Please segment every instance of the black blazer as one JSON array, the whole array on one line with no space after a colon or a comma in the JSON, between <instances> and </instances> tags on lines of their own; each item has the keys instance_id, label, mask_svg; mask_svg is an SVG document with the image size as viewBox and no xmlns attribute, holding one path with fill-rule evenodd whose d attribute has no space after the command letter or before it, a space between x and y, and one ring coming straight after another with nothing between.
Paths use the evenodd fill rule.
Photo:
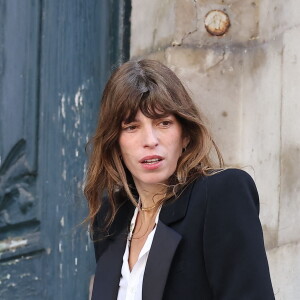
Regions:
<instances>
[{"instance_id":1,"label":"black blazer","mask_svg":"<svg viewBox=\"0 0 300 300\"><path fill-rule=\"evenodd\" d=\"M143 300L212 300L264 300L275 299L270 278L269 269L264 246L262 230L258 215L259 211L259 200L256 188L252 179L246 172L235 169L228 169L214 175L199 178L189 185L178 198L163 205L160 213L159 220L146 266L143 281ZM113 300L117 299L122 260L126 244L129 224L134 212L134 207L129 200L123 198L123 204L119 210L110 230L110 237L95 243L95 252L97 263L93 291L92 300ZM99 214L94 225L96 229L104 220Z\"/></svg>"}]
</instances>

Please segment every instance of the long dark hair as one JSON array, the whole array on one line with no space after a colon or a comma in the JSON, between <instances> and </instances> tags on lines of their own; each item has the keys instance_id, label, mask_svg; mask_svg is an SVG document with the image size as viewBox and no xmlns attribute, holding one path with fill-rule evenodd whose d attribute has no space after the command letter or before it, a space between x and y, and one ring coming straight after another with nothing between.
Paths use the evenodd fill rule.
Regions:
<instances>
[{"instance_id":1,"label":"long dark hair","mask_svg":"<svg viewBox=\"0 0 300 300\"><path fill-rule=\"evenodd\" d=\"M199 175L208 175L213 170L224 167L223 160L220 152L206 126L200 113L178 77L167 67L158 61L145 59L137 61L129 61L117 68L108 81L104 90L100 109L98 125L95 133L87 145L90 152L89 161L84 192L88 202L89 210L87 221L93 222L96 215L102 207L102 194L107 193L109 202L108 217L104 225L105 229L111 224L115 216L118 204L115 198L116 191L123 191L135 206L136 200L128 181L128 173L120 158L120 150L118 141L121 129L122 121L129 122L133 120L139 109L145 116L155 119L172 113L182 125L184 135L188 136L190 141L185 151L178 160L176 171L170 179L169 187L163 201L172 198L177 189L185 186ZM218 161L216 165L211 161L210 155L213 149Z\"/></svg>"}]
</instances>

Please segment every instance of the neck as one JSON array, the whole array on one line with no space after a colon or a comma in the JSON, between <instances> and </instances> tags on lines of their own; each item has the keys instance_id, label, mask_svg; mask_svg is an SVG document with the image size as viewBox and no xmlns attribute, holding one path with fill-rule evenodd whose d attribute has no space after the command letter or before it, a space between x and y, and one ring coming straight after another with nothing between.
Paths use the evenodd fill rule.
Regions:
<instances>
[{"instance_id":1,"label":"neck","mask_svg":"<svg viewBox=\"0 0 300 300\"><path fill-rule=\"evenodd\" d=\"M140 198L142 209L143 207L145 213L151 213L156 211L158 207L157 208L156 203L158 206L159 203L165 196L166 187L162 185L154 185L156 186L148 187L136 186Z\"/></svg>"}]
</instances>

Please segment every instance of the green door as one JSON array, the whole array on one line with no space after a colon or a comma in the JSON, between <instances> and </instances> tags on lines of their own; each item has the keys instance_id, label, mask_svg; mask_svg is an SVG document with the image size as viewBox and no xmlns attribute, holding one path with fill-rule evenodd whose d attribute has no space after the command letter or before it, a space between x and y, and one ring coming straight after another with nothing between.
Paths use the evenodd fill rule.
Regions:
<instances>
[{"instance_id":1,"label":"green door","mask_svg":"<svg viewBox=\"0 0 300 300\"><path fill-rule=\"evenodd\" d=\"M130 1L101 0L0 0L0 299L88 299L89 281L95 267L93 248L90 242L86 227L80 225L87 212L82 190L84 174L86 164L85 145L95 127L101 92L112 67L129 56L129 27Z\"/></svg>"}]
</instances>

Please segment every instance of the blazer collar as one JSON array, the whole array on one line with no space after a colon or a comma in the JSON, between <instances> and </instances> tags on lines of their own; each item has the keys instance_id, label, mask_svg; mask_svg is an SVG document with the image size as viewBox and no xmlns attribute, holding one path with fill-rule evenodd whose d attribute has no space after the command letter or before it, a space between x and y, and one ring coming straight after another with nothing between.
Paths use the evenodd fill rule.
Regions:
<instances>
[{"instance_id":1,"label":"blazer collar","mask_svg":"<svg viewBox=\"0 0 300 300\"><path fill-rule=\"evenodd\" d=\"M97 300L102 299L104 300L117 299L121 270L123 259L123 255L125 248L127 240L127 230L126 228L114 238L109 241L108 247L101 256L98 260L95 275L92 296L92 300Z\"/></svg>"},{"instance_id":2,"label":"blazer collar","mask_svg":"<svg viewBox=\"0 0 300 300\"><path fill-rule=\"evenodd\" d=\"M162 299L164 289L171 264L178 245L181 239L181 235L167 225L169 225L180 220L185 217L193 184L193 183L186 188L176 200L171 200L164 204L161 210L159 219L144 273L143 286L143 300ZM116 299L117 297L124 253L126 245L129 224L134 212L134 207L130 201L126 200L119 210L117 216L110 229L111 237L107 240L108 247L99 259L97 265L93 290L92 300L101 299Z\"/></svg>"},{"instance_id":3,"label":"blazer collar","mask_svg":"<svg viewBox=\"0 0 300 300\"><path fill-rule=\"evenodd\" d=\"M151 300L153 299L160 300L163 298L163 294L169 271L174 255L182 237L176 231L169 227L159 220L157 226L155 234L149 254L146 265L143 279L142 300Z\"/></svg>"},{"instance_id":4,"label":"blazer collar","mask_svg":"<svg viewBox=\"0 0 300 300\"><path fill-rule=\"evenodd\" d=\"M159 218L165 225L169 225L180 220L185 217L189 202L192 188L193 188L194 182L186 187L180 194L176 199L173 198L167 201L162 207ZM113 238L126 228L128 229L131 220L135 209L134 205L126 197L123 201L118 210L116 217L109 230L109 237Z\"/></svg>"},{"instance_id":5,"label":"blazer collar","mask_svg":"<svg viewBox=\"0 0 300 300\"><path fill-rule=\"evenodd\" d=\"M163 223L159 219L155 234L149 254L145 270L143 281L143 300L153 300L151 299L162 300L164 289L167 279L170 267L176 250L181 239L181 235ZM97 265L93 287L92 300L104 299L103 300L117 299L122 264L123 262L123 256L127 240L127 232L125 230L112 240L111 240L107 249L99 259Z\"/></svg>"},{"instance_id":6,"label":"blazer collar","mask_svg":"<svg viewBox=\"0 0 300 300\"><path fill-rule=\"evenodd\" d=\"M190 198L191 193L194 183L194 182L185 187L184 189L179 196L175 199L171 199L165 203L162 207L159 218L165 225L169 225L180 220L185 217L187 210Z\"/></svg>"},{"instance_id":7,"label":"blazer collar","mask_svg":"<svg viewBox=\"0 0 300 300\"><path fill-rule=\"evenodd\" d=\"M172 262L178 246L182 238L182 236L169 226L166 226L179 221L185 217L188 206L192 188L194 184L192 183L186 188L176 200L171 200L167 203L164 204L161 210L160 215L155 234L149 254L144 274L143 283L142 296L143 300L150 300L154 299L159 300L163 299L163 295L169 272Z\"/></svg>"}]
</instances>

